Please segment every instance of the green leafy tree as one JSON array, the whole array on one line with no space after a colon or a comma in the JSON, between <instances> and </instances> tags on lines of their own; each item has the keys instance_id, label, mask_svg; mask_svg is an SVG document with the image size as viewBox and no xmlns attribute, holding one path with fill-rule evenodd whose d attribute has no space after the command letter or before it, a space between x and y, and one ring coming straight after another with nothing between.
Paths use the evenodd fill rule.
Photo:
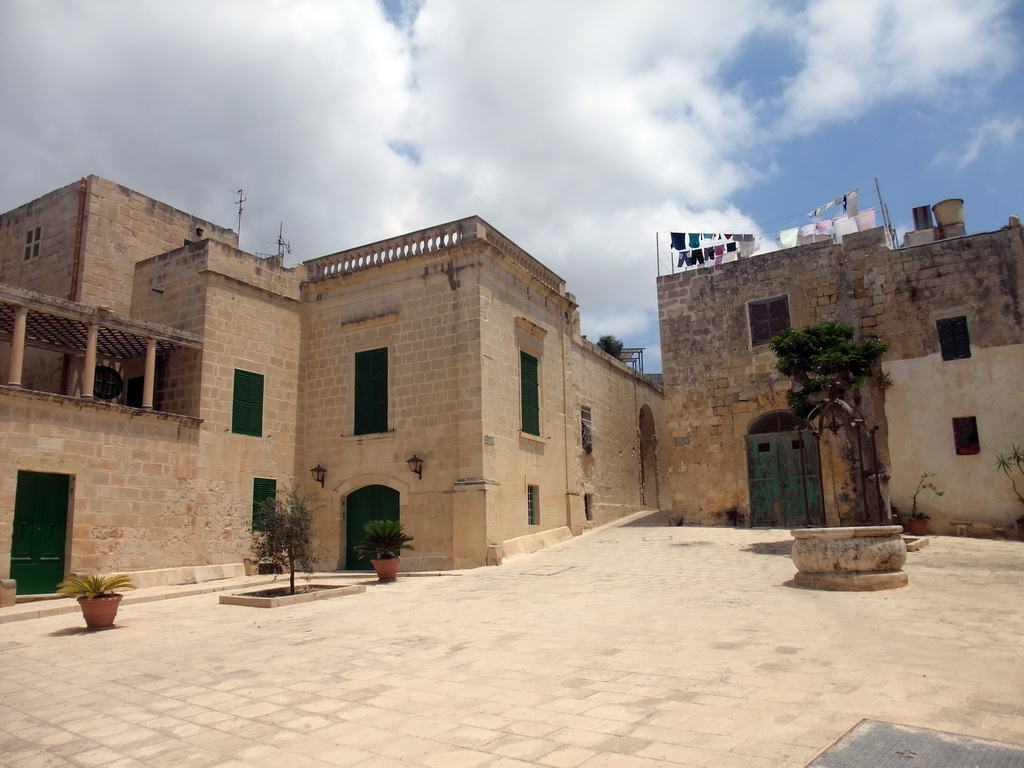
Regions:
<instances>
[{"instance_id":1,"label":"green leafy tree","mask_svg":"<svg viewBox=\"0 0 1024 768\"><path fill-rule=\"evenodd\" d=\"M315 546L313 536L314 509L310 497L302 494L294 483L283 492L262 502L257 511L258 524L252 531L252 552L259 561L273 563L289 573L289 594L295 594L295 570L311 574L315 567Z\"/></svg>"},{"instance_id":2,"label":"green leafy tree","mask_svg":"<svg viewBox=\"0 0 1024 768\"><path fill-rule=\"evenodd\" d=\"M805 417L813 410L815 401L821 398L815 396L828 386L832 387L836 397L842 397L847 391L860 385L870 375L871 369L888 348L888 344L872 339L854 343L854 328L830 321L798 330L790 328L779 332L771 339L770 346L778 358L776 366L778 371L794 379L801 387L788 395L789 408L798 416Z\"/></svg>"},{"instance_id":3,"label":"green leafy tree","mask_svg":"<svg viewBox=\"0 0 1024 768\"><path fill-rule=\"evenodd\" d=\"M611 334L600 336L597 346L611 356L618 359L624 345L622 340Z\"/></svg>"}]
</instances>

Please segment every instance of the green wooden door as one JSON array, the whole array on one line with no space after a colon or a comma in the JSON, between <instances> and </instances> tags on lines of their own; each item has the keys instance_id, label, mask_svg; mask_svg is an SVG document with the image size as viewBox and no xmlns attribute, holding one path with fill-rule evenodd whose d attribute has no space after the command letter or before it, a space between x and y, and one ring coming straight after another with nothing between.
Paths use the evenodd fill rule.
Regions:
<instances>
[{"instance_id":1,"label":"green wooden door","mask_svg":"<svg viewBox=\"0 0 1024 768\"><path fill-rule=\"evenodd\" d=\"M775 527L795 527L809 524L821 526L824 522L817 441L810 433L792 432L751 435L747 437L747 450L751 519L752 526Z\"/></svg>"},{"instance_id":2,"label":"green wooden door","mask_svg":"<svg viewBox=\"0 0 1024 768\"><path fill-rule=\"evenodd\" d=\"M68 475L18 471L11 556L11 578L17 581L17 595L54 593L57 584L63 580L70 479Z\"/></svg>"},{"instance_id":3,"label":"green wooden door","mask_svg":"<svg viewBox=\"0 0 1024 768\"><path fill-rule=\"evenodd\" d=\"M370 560L356 553L354 549L365 541L364 529L365 523L371 520L399 520L399 503L400 495L398 491L381 485L371 485L358 489L347 496L346 535L346 570L373 570Z\"/></svg>"}]
</instances>

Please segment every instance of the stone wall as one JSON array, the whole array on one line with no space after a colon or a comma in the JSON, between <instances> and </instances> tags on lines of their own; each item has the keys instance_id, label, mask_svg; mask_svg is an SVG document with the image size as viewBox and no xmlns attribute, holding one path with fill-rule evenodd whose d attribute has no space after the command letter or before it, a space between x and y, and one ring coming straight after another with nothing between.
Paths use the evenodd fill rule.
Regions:
<instances>
[{"instance_id":1,"label":"stone wall","mask_svg":"<svg viewBox=\"0 0 1024 768\"><path fill-rule=\"evenodd\" d=\"M95 176L90 176L84 243L84 254L78 301L97 306L107 304L115 312L128 313L131 305L135 263L181 247L185 240L197 241L196 228L203 228L203 238L217 241L237 249L239 240L233 231L186 213L115 183Z\"/></svg>"},{"instance_id":2,"label":"stone wall","mask_svg":"<svg viewBox=\"0 0 1024 768\"><path fill-rule=\"evenodd\" d=\"M668 508L670 499L665 471L668 457L664 453L664 399L661 389L621 362L612 358L586 339L576 339L570 369L575 402L570 402L569 422L577 421L570 451L580 494L585 498L579 509L583 516L573 518L573 531L602 525L646 508ZM584 406L590 409L592 425L592 450L587 452L582 443L582 427L580 411ZM584 507L589 507L590 520L586 516ZM641 411L645 422L641 431Z\"/></svg>"},{"instance_id":3,"label":"stone wall","mask_svg":"<svg viewBox=\"0 0 1024 768\"><path fill-rule=\"evenodd\" d=\"M68 531L70 557L64 563L71 572L134 570L165 567L198 562L214 563L238 561L242 528L237 509L205 504L210 490L196 480L200 425L196 420L34 392L5 389L0 400L0 465L10 469L0 475L0 578L9 575L11 532L18 470L71 475L72 497Z\"/></svg>"}]
</instances>

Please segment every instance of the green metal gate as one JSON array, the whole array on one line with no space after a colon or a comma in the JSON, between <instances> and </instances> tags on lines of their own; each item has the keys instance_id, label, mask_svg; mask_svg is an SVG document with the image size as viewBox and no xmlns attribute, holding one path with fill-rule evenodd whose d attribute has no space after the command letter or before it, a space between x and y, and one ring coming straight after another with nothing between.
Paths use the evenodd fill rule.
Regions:
<instances>
[{"instance_id":1,"label":"green metal gate","mask_svg":"<svg viewBox=\"0 0 1024 768\"><path fill-rule=\"evenodd\" d=\"M824 524L818 445L816 439L808 432L791 431L765 434L752 434L747 437L747 453L751 519L751 525L761 527L792 527Z\"/></svg>"},{"instance_id":2,"label":"green metal gate","mask_svg":"<svg viewBox=\"0 0 1024 768\"><path fill-rule=\"evenodd\" d=\"M371 520L399 520L399 505L400 495L398 491L382 485L370 485L356 490L347 496L346 535L346 570L373 570L369 559L356 553L355 548L365 541L364 525Z\"/></svg>"},{"instance_id":3,"label":"green metal gate","mask_svg":"<svg viewBox=\"0 0 1024 768\"><path fill-rule=\"evenodd\" d=\"M70 477L66 475L18 471L11 553L11 578L17 581L17 595L54 593L57 584L63 580L69 498Z\"/></svg>"}]
</instances>

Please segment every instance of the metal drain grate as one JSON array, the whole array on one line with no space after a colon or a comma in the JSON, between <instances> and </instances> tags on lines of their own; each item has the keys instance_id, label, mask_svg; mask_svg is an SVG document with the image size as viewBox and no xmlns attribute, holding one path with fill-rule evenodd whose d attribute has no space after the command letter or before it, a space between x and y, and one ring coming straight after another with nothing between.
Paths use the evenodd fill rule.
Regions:
<instances>
[{"instance_id":1,"label":"metal drain grate","mask_svg":"<svg viewBox=\"0 0 1024 768\"><path fill-rule=\"evenodd\" d=\"M962 768L980 766L987 768L1021 768L1024 764L1024 747L944 732L868 720L862 720L810 764L806 768L910 768L915 765L924 768Z\"/></svg>"}]
</instances>

